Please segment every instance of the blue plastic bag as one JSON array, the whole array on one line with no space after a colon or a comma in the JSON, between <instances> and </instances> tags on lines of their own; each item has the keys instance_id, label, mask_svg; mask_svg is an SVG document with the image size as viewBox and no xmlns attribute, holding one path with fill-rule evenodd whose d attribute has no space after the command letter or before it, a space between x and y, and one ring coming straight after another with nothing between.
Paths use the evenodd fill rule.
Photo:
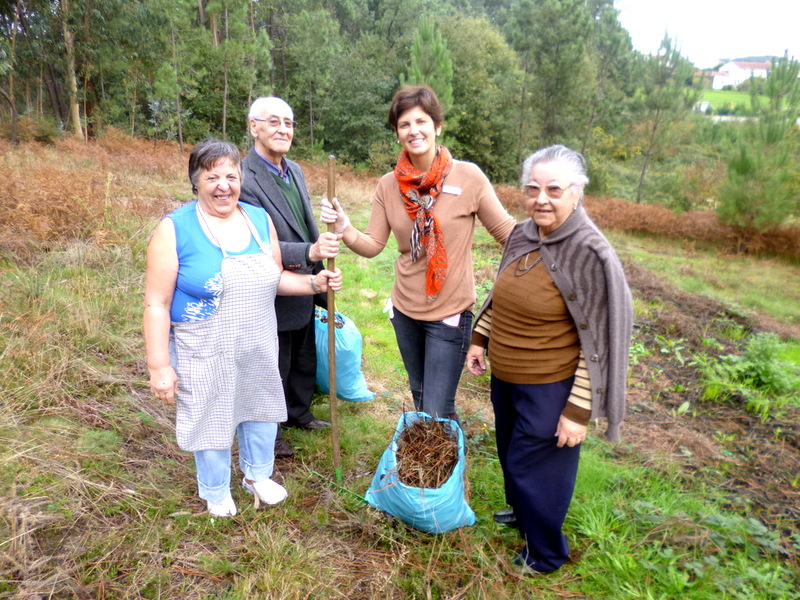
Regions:
<instances>
[{"instance_id":1,"label":"blue plastic bag","mask_svg":"<svg viewBox=\"0 0 800 600\"><path fill-rule=\"evenodd\" d=\"M472 526L475 522L475 515L465 498L465 475L466 463L464 434L457 422L450 419L435 419L446 423L457 436L458 452L458 459L453 472L445 483L440 488L420 488L407 485L399 480L397 470L397 440L406 425L410 425L420 419L431 420L431 416L423 412L406 412L401 417L396 428L392 441L382 455L370 487L365 494L365 500L373 507L395 516L414 528L430 533L441 533L464 526Z\"/></svg>"},{"instance_id":2,"label":"blue plastic bag","mask_svg":"<svg viewBox=\"0 0 800 600\"><path fill-rule=\"evenodd\" d=\"M336 396L341 399L356 402L368 401L374 398L374 393L369 390L361 369L362 347L362 336L353 321L339 312L335 312L335 354L336 376ZM317 361L316 383L321 393L329 393L329 370L327 310L315 307L315 337Z\"/></svg>"}]
</instances>

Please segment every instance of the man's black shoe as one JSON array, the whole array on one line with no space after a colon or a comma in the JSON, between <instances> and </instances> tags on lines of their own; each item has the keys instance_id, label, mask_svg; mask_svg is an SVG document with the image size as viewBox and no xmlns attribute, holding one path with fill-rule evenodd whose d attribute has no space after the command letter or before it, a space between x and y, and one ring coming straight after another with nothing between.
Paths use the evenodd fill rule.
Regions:
<instances>
[{"instance_id":1,"label":"man's black shoe","mask_svg":"<svg viewBox=\"0 0 800 600\"><path fill-rule=\"evenodd\" d=\"M278 438L275 442L274 452L274 456L278 458L287 458L293 456L294 452L294 448L289 444L289 442L282 438Z\"/></svg>"},{"instance_id":2,"label":"man's black shoe","mask_svg":"<svg viewBox=\"0 0 800 600\"><path fill-rule=\"evenodd\" d=\"M291 424L290 427L295 427L300 429L311 430L320 430L329 428L332 425L328 422L320 419L314 418L310 422L303 424Z\"/></svg>"},{"instance_id":3,"label":"man's black shoe","mask_svg":"<svg viewBox=\"0 0 800 600\"><path fill-rule=\"evenodd\" d=\"M506 526L514 528L518 527L517 519L513 508L507 508L495 512L493 516L496 522Z\"/></svg>"}]
</instances>

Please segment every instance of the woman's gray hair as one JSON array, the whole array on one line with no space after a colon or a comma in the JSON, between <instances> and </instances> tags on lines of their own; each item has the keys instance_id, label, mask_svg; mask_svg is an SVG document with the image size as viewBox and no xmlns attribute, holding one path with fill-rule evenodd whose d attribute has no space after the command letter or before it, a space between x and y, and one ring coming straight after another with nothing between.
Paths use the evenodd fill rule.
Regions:
<instances>
[{"instance_id":1,"label":"woman's gray hair","mask_svg":"<svg viewBox=\"0 0 800 600\"><path fill-rule=\"evenodd\" d=\"M195 146L190 155L188 169L189 178L192 185L192 192L196 194L200 174L202 170L208 170L212 168L222 159L229 159L237 169L241 181L242 179L241 154L237 147L230 142L214 139L206 139Z\"/></svg>"},{"instance_id":2,"label":"woman's gray hair","mask_svg":"<svg viewBox=\"0 0 800 600\"><path fill-rule=\"evenodd\" d=\"M590 182L586 173L586 162L584 158L580 153L560 144L557 144L539 149L525 159L522 165L521 185L524 186L529 183L531 172L534 166L541 163L564 162L570 166L573 172L572 179L569 183L582 187Z\"/></svg>"}]
</instances>

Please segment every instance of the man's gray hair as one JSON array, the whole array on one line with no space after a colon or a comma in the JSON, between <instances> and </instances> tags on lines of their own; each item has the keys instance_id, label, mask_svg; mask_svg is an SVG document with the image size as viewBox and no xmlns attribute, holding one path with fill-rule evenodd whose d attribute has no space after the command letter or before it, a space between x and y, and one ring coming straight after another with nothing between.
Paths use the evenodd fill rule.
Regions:
<instances>
[{"instance_id":1,"label":"man's gray hair","mask_svg":"<svg viewBox=\"0 0 800 600\"><path fill-rule=\"evenodd\" d=\"M292 114L293 112L287 102L281 98L274 96L268 97L259 97L252 103L248 115L248 119L259 118L262 113L266 110L268 110L273 106L277 104L281 104L286 106Z\"/></svg>"},{"instance_id":2,"label":"man's gray hair","mask_svg":"<svg viewBox=\"0 0 800 600\"><path fill-rule=\"evenodd\" d=\"M522 165L521 185L524 186L529 183L531 172L534 166L541 163L564 162L568 164L573 172L571 183L582 187L590 182L586 173L586 162L583 156L578 152L560 144L557 144L539 149L525 159Z\"/></svg>"}]
</instances>

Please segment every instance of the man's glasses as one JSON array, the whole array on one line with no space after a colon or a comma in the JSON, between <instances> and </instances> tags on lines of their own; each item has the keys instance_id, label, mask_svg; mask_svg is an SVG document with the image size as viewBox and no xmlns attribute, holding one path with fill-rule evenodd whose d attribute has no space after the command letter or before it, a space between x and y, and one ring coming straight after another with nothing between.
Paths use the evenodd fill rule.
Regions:
<instances>
[{"instance_id":1,"label":"man's glasses","mask_svg":"<svg viewBox=\"0 0 800 600\"><path fill-rule=\"evenodd\" d=\"M525 193L530 199L538 198L543 190L546 196L551 199L560 199L566 190L574 184L569 184L565 189L557 185L552 185L544 186L543 188L535 184L527 184L525 187Z\"/></svg>"},{"instance_id":2,"label":"man's glasses","mask_svg":"<svg viewBox=\"0 0 800 600\"><path fill-rule=\"evenodd\" d=\"M265 122L269 127L276 128L280 127L282 123L287 129L294 129L298 123L290 119L286 118L282 119L277 117L272 117L272 116L265 119L255 118L252 119L261 122Z\"/></svg>"}]
</instances>

